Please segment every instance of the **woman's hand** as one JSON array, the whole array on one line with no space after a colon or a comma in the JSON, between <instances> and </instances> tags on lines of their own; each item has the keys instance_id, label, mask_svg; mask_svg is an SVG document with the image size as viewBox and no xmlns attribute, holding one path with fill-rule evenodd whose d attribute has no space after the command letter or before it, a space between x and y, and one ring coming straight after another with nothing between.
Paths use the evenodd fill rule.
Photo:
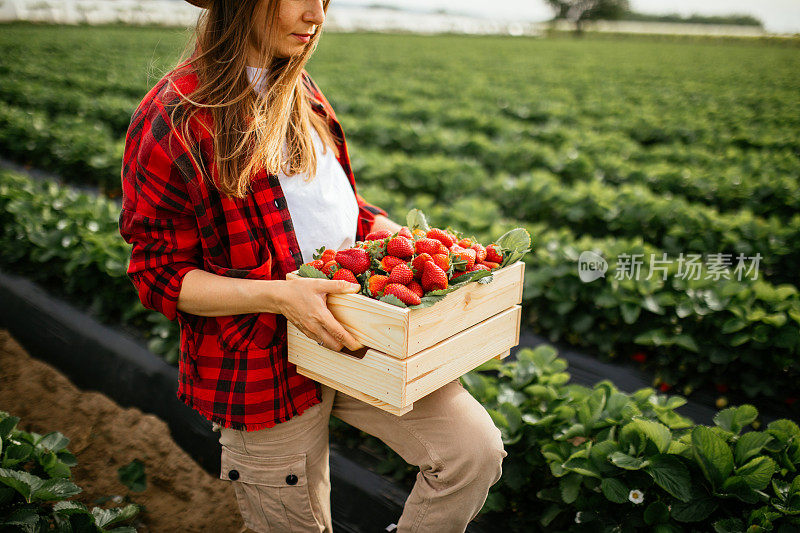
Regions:
<instances>
[{"instance_id":1,"label":"woman's hand","mask_svg":"<svg viewBox=\"0 0 800 533\"><path fill-rule=\"evenodd\" d=\"M299 278L285 281L281 303L281 313L302 332L311 339L334 351L340 351L344 345L351 350L356 350L362 347L352 336L336 319L327 307L327 294L351 294L360 291L360 285L341 280L327 280L315 278Z\"/></svg>"}]
</instances>

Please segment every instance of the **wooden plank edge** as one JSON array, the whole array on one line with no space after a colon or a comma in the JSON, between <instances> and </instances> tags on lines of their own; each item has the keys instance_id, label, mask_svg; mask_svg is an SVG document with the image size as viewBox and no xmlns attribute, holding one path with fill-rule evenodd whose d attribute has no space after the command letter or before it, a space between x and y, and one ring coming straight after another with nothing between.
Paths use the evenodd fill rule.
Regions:
<instances>
[{"instance_id":1,"label":"wooden plank edge","mask_svg":"<svg viewBox=\"0 0 800 533\"><path fill-rule=\"evenodd\" d=\"M322 376L300 366L297 366L297 372L313 380L326 385L356 399L400 417L413 409L413 403L403 407L398 407L379 400L367 395L327 377Z\"/></svg>"}]
</instances>

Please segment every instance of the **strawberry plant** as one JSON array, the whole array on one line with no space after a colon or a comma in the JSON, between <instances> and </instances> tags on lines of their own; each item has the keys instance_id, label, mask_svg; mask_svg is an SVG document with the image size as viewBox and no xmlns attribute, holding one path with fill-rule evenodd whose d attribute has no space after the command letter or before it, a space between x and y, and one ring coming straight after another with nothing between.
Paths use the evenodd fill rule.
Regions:
<instances>
[{"instance_id":1,"label":"strawberry plant","mask_svg":"<svg viewBox=\"0 0 800 533\"><path fill-rule=\"evenodd\" d=\"M112 527L129 520L138 514L140 508L135 504L105 509L96 506L90 510L82 503L68 500L83 490L70 480L71 470L77 463L75 456L66 449L70 440L57 431L44 435L15 428L20 419L0 410L0 530L12 532L41 532L53 530L61 532L79 531L96 532L135 533L135 528L128 526Z\"/></svg>"}]
</instances>

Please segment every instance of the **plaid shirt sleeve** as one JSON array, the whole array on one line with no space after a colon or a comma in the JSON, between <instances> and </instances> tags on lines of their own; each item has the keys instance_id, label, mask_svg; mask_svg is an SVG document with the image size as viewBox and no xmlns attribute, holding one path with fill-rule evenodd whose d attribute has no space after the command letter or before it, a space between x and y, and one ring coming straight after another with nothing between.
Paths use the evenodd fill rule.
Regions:
<instances>
[{"instance_id":1,"label":"plaid shirt sleeve","mask_svg":"<svg viewBox=\"0 0 800 533\"><path fill-rule=\"evenodd\" d=\"M169 125L167 112L160 102L153 100L141 105L133 115L125 143L122 171L123 196L119 224L120 233L132 247L130 262L127 272L144 306L161 313L173 321L178 314L177 303L182 281L187 272L202 267L202 257L199 232L186 184L187 170L192 168L182 144L177 141L175 132Z\"/></svg>"}]
</instances>

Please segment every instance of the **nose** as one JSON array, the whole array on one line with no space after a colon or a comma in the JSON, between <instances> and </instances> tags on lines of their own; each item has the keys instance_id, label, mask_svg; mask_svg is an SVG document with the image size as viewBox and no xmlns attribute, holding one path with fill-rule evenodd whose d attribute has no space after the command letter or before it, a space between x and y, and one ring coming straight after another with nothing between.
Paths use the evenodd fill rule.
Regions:
<instances>
[{"instance_id":1,"label":"nose","mask_svg":"<svg viewBox=\"0 0 800 533\"><path fill-rule=\"evenodd\" d=\"M323 7L323 0L311 0L309 8L304 12L303 17L304 22L310 23L316 26L320 26L324 22L325 14Z\"/></svg>"}]
</instances>

